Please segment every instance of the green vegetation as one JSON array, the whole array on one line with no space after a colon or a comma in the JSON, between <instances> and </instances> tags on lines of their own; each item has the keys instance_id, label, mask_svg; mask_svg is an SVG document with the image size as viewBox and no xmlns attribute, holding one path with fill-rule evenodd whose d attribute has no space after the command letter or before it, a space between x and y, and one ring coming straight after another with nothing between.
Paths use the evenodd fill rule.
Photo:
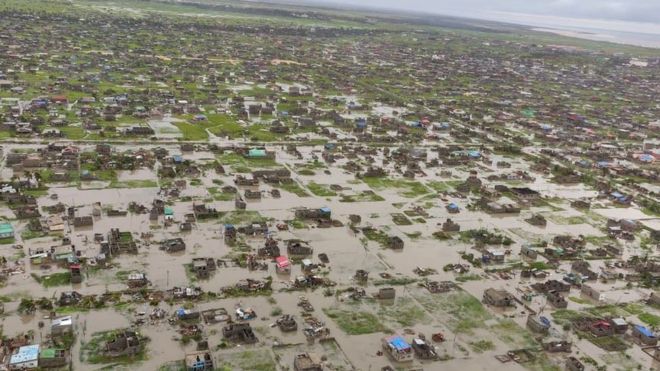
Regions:
<instances>
[{"instance_id":1,"label":"green vegetation","mask_svg":"<svg viewBox=\"0 0 660 371\"><path fill-rule=\"evenodd\" d=\"M114 180L110 182L109 188L154 188L158 187L157 181L153 180L126 180L124 181Z\"/></svg>"},{"instance_id":2,"label":"green vegetation","mask_svg":"<svg viewBox=\"0 0 660 371\"><path fill-rule=\"evenodd\" d=\"M31 239L43 237L47 235L46 233L39 231L34 231L27 229L21 233L21 238L24 242Z\"/></svg>"},{"instance_id":3,"label":"green vegetation","mask_svg":"<svg viewBox=\"0 0 660 371\"><path fill-rule=\"evenodd\" d=\"M54 273L49 275L41 276L34 273L31 274L32 277L46 288L51 287L67 285L71 283L71 272L63 272L61 273Z\"/></svg>"},{"instance_id":4,"label":"green vegetation","mask_svg":"<svg viewBox=\"0 0 660 371\"><path fill-rule=\"evenodd\" d=\"M377 313L379 317L386 319L387 321L395 324L399 327L410 327L428 321L429 319L425 311L412 301L404 299L397 299L395 303L391 305L381 305Z\"/></svg>"},{"instance_id":5,"label":"green vegetation","mask_svg":"<svg viewBox=\"0 0 660 371\"><path fill-rule=\"evenodd\" d=\"M14 244L16 242L14 237L8 237L4 238L0 238L0 245Z\"/></svg>"},{"instance_id":6,"label":"green vegetation","mask_svg":"<svg viewBox=\"0 0 660 371\"><path fill-rule=\"evenodd\" d=\"M476 353L481 353L495 349L495 346L493 342L488 340L480 340L478 341L474 341L467 344L469 344L471 349Z\"/></svg>"},{"instance_id":7,"label":"green vegetation","mask_svg":"<svg viewBox=\"0 0 660 371\"><path fill-rule=\"evenodd\" d=\"M376 280L374 283L375 286L402 286L409 285L418 281L417 279L406 277L401 277L399 278L391 278L379 280Z\"/></svg>"},{"instance_id":8,"label":"green vegetation","mask_svg":"<svg viewBox=\"0 0 660 371\"><path fill-rule=\"evenodd\" d=\"M361 180L376 191L388 189L398 189L398 193L403 197L412 198L422 196L428 193L429 191L424 185L419 182L406 180L377 177L365 177Z\"/></svg>"},{"instance_id":9,"label":"green vegetation","mask_svg":"<svg viewBox=\"0 0 660 371\"><path fill-rule=\"evenodd\" d=\"M332 190L326 185L324 185L318 184L314 182L311 182L307 184L307 188L315 195L321 197L332 197L337 196L337 193Z\"/></svg>"},{"instance_id":10,"label":"green vegetation","mask_svg":"<svg viewBox=\"0 0 660 371\"><path fill-rule=\"evenodd\" d=\"M81 352L80 357L84 362L94 364L104 363L121 364L133 364L147 359L146 344L150 339L139 334L138 335L140 345L135 349L135 353L131 355L123 355L115 356L104 351L105 344L120 334L122 330L112 330L110 331L94 333L88 342L81 342Z\"/></svg>"},{"instance_id":11,"label":"green vegetation","mask_svg":"<svg viewBox=\"0 0 660 371\"><path fill-rule=\"evenodd\" d=\"M513 244L513 240L507 236L489 231L485 229L479 229L477 230L472 230L462 231L459 233L461 241L465 242L469 242L471 240L475 240L476 242L480 242L484 244L497 245L502 244L506 246Z\"/></svg>"},{"instance_id":12,"label":"green vegetation","mask_svg":"<svg viewBox=\"0 0 660 371\"><path fill-rule=\"evenodd\" d=\"M349 335L357 335L388 331L388 329L382 325L376 316L368 312L349 310L345 310L334 308L324 308L323 311L329 318L333 319L342 330Z\"/></svg>"},{"instance_id":13,"label":"green vegetation","mask_svg":"<svg viewBox=\"0 0 660 371\"><path fill-rule=\"evenodd\" d=\"M270 158L248 158L236 153L229 152L218 156L217 159L220 164L224 166L230 166L235 171L241 173L245 173L262 168L271 168L279 166L275 160Z\"/></svg>"},{"instance_id":14,"label":"green vegetation","mask_svg":"<svg viewBox=\"0 0 660 371\"><path fill-rule=\"evenodd\" d=\"M461 181L458 180L454 181L432 181L426 182L426 186L427 186L436 192L450 192L454 190L456 186L457 186L463 182Z\"/></svg>"},{"instance_id":15,"label":"green vegetation","mask_svg":"<svg viewBox=\"0 0 660 371\"><path fill-rule=\"evenodd\" d=\"M514 347L523 348L532 347L538 344L537 343L527 329L523 329L514 321L510 319L503 319L498 321L495 325L490 326L490 331L498 337L502 341Z\"/></svg>"},{"instance_id":16,"label":"green vegetation","mask_svg":"<svg viewBox=\"0 0 660 371\"><path fill-rule=\"evenodd\" d=\"M638 315L639 320L650 326L654 328L660 325L660 316L645 312Z\"/></svg>"},{"instance_id":17,"label":"green vegetation","mask_svg":"<svg viewBox=\"0 0 660 371\"><path fill-rule=\"evenodd\" d=\"M458 282L464 282L481 280L484 278L479 275L475 274L462 274L462 275L457 276L455 280Z\"/></svg>"},{"instance_id":18,"label":"green vegetation","mask_svg":"<svg viewBox=\"0 0 660 371\"><path fill-rule=\"evenodd\" d=\"M342 194L339 202L376 202L385 201L385 199L377 194L373 192L363 192L356 195L346 195Z\"/></svg>"},{"instance_id":19,"label":"green vegetation","mask_svg":"<svg viewBox=\"0 0 660 371\"><path fill-rule=\"evenodd\" d=\"M413 224L404 214L400 213L393 213L392 215L391 213L392 219L392 221L397 225L411 225Z\"/></svg>"},{"instance_id":20,"label":"green vegetation","mask_svg":"<svg viewBox=\"0 0 660 371\"><path fill-rule=\"evenodd\" d=\"M221 371L245 370L264 371L276 371L277 367L270 352L266 349L253 350L247 350L239 352L224 354L215 369Z\"/></svg>"},{"instance_id":21,"label":"green vegetation","mask_svg":"<svg viewBox=\"0 0 660 371\"><path fill-rule=\"evenodd\" d=\"M269 220L257 211L251 210L233 210L235 211L230 211L222 215L219 221L224 224L229 224L240 225L252 222L264 222Z\"/></svg>"},{"instance_id":22,"label":"green vegetation","mask_svg":"<svg viewBox=\"0 0 660 371\"><path fill-rule=\"evenodd\" d=\"M426 290L421 291L415 290L413 293L414 298L429 312L440 320L446 323L449 328L454 332L471 334L475 328L482 328L484 322L492 318L479 300L466 292L461 290L456 290L448 293L429 295Z\"/></svg>"},{"instance_id":23,"label":"green vegetation","mask_svg":"<svg viewBox=\"0 0 660 371\"><path fill-rule=\"evenodd\" d=\"M369 240L374 241L378 243L383 247L388 247L389 241L389 237L385 232L371 228L363 229L363 233L365 237Z\"/></svg>"},{"instance_id":24,"label":"green vegetation","mask_svg":"<svg viewBox=\"0 0 660 371\"><path fill-rule=\"evenodd\" d=\"M287 182L276 185L276 187L298 196L299 197L310 197L309 193L306 192L304 188L301 187L298 183L294 181L295 182Z\"/></svg>"},{"instance_id":25,"label":"green vegetation","mask_svg":"<svg viewBox=\"0 0 660 371\"><path fill-rule=\"evenodd\" d=\"M222 192L219 187L208 187L207 190L213 197L214 201L232 201L236 197L235 193L226 192Z\"/></svg>"}]
</instances>

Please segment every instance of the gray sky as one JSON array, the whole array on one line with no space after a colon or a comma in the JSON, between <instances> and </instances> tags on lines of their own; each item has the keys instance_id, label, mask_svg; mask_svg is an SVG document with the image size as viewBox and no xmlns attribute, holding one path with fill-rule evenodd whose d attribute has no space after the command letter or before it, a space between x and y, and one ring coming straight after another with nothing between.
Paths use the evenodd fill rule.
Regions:
<instances>
[{"instance_id":1,"label":"gray sky","mask_svg":"<svg viewBox=\"0 0 660 371\"><path fill-rule=\"evenodd\" d=\"M651 23L650 27L656 26L660 28L660 0L311 0L312 2L321 3L347 4L359 6L370 6L394 9L399 9L495 20L510 21L518 21L515 23L526 23L525 15L536 15L535 23L542 22L543 17L548 17L548 23L555 23L559 17L594 21L599 22L606 21Z\"/></svg>"}]
</instances>

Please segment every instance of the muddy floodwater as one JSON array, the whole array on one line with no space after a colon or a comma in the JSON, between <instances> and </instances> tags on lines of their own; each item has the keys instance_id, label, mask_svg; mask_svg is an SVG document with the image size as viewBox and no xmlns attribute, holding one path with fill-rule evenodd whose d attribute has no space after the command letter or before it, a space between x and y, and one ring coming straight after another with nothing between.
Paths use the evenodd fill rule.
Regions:
<instances>
[{"instance_id":1,"label":"muddy floodwater","mask_svg":"<svg viewBox=\"0 0 660 371\"><path fill-rule=\"evenodd\" d=\"M79 371L107 366L135 370L177 369L188 354L209 353L217 369L256 370L292 370L294 357L305 352L321 355L328 369L376 370L386 366L432 370L554 369L565 362L559 354L538 352L532 361L500 363L495 357L519 349L538 349L540 343L527 327L528 316L542 314L551 320L551 337L570 341L582 355L650 368L653 360L635 346L627 351L631 358L613 358L601 348L571 332L544 296L529 287L548 280L566 281L574 260L553 259L558 236L575 239L575 244L584 244L584 254L608 244L620 248L625 258L644 248L640 242L611 239L602 231L607 218L648 219L637 208L622 209L601 198L593 211L572 207L572 201L597 197L597 192L583 186L555 184L547 175L532 172L528 179L509 176L517 171L528 171L527 161L501 156L477 160L472 167L455 166L443 171L423 161L414 179L400 175L399 165L381 148L368 153L346 145L331 162L322 161L323 146L299 147L296 154L279 147L267 148L270 158L255 160L229 149L222 153L163 145L168 154L155 158L155 145L113 147L111 156L140 156L137 167L115 170L91 170L93 177L44 182L35 194L38 218L18 218L16 206L3 205L0 215L13 226L15 237L2 246L5 276L0 292L4 305L1 328L6 339L28 334L31 342L58 347L51 320L71 315L73 325L67 365ZM590 284L600 293L596 301L574 287L567 295L567 311L577 312L595 305L636 304L648 296L648 290L628 285L624 280L597 280ZM434 360L415 356L412 362L400 363L383 351L383 338L397 334L409 341L422 335L435 352ZM483 189L504 189L497 203L520 205L515 213L488 212L480 194L457 191L464 182L476 179ZM257 341L248 343L224 335L226 319L216 323L198 315L212 309L224 309L234 325L248 323ZM128 328L138 333L142 343L135 354L113 357L106 350L108 338ZM513 296L516 308L498 308L482 302L486 289L505 290ZM239 177L280 169L286 179L241 185ZM362 166L382 169L388 175L365 177L350 170L357 160ZM298 240L310 246L312 252L294 257L286 248L289 240ZM616 271L611 259L589 258L591 271ZM276 324L280 316L289 314L297 321L297 331L283 332ZM210 259L215 269L198 277L192 261ZM271 257L258 254L269 239L278 245L280 254ZM532 189L539 195L524 199L502 186ZM292 260L288 273L277 269L273 258L282 255ZM5 165L1 170L4 179L26 175ZM444 292L429 292L429 282L451 283ZM257 316L248 320L236 316L236 309L253 309ZM186 247L171 252L164 246L178 238ZM83 159L97 150L84 144L78 148ZM429 162L442 156L422 146ZM147 280L137 287L131 279L141 273ZM236 209L236 192L245 202L245 210ZM73 269L79 269L80 282L71 283ZM542 226L528 222L532 216L546 220ZM488 240L478 240L478 231L491 233ZM188 320L180 317L184 310L197 314ZM357 270L369 272L365 280L356 277ZM536 251L536 259L523 254L523 249ZM65 300L73 292L80 296L74 303ZM535 267L534 276L521 274L528 267ZM5 153L24 147L8 144ZM450 218L459 230L444 227ZM394 108L379 106L375 109L390 113ZM167 168L175 168L174 176L164 175ZM634 317L646 310L623 313ZM112 240L120 247L108 250ZM314 309L307 312L301 300ZM311 211L308 218L300 209Z\"/></svg>"}]
</instances>

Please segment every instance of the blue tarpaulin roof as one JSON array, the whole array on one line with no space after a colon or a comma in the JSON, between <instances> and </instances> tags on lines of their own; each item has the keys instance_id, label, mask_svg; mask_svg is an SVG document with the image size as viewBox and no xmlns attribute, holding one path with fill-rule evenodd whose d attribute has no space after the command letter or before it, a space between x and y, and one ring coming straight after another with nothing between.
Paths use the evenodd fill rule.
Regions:
<instances>
[{"instance_id":1,"label":"blue tarpaulin roof","mask_svg":"<svg viewBox=\"0 0 660 371\"><path fill-rule=\"evenodd\" d=\"M635 325L635 327L639 333L640 332L643 335L647 337L655 337L655 336L652 331L651 331L647 328L645 326L639 325Z\"/></svg>"},{"instance_id":2,"label":"blue tarpaulin roof","mask_svg":"<svg viewBox=\"0 0 660 371\"><path fill-rule=\"evenodd\" d=\"M393 336L388 339L388 343L392 346L397 350L400 351L405 350L410 348L410 345L400 336Z\"/></svg>"},{"instance_id":3,"label":"blue tarpaulin roof","mask_svg":"<svg viewBox=\"0 0 660 371\"><path fill-rule=\"evenodd\" d=\"M320 211L324 213L331 213L331 209L328 207L323 207L319 209L321 210Z\"/></svg>"}]
</instances>

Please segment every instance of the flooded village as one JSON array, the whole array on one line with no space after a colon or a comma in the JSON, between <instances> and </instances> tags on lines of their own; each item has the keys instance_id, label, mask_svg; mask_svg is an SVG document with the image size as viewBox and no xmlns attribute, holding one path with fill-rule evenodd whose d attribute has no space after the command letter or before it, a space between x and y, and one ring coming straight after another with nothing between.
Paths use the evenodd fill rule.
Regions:
<instances>
[{"instance_id":1,"label":"flooded village","mask_svg":"<svg viewBox=\"0 0 660 371\"><path fill-rule=\"evenodd\" d=\"M236 370L656 370L660 368L660 217L658 165L660 158L660 50L583 41L540 33L525 36L520 29L443 20L259 4L122 0L117 2L12 0L0 5L0 307L1 369Z\"/></svg>"}]
</instances>

